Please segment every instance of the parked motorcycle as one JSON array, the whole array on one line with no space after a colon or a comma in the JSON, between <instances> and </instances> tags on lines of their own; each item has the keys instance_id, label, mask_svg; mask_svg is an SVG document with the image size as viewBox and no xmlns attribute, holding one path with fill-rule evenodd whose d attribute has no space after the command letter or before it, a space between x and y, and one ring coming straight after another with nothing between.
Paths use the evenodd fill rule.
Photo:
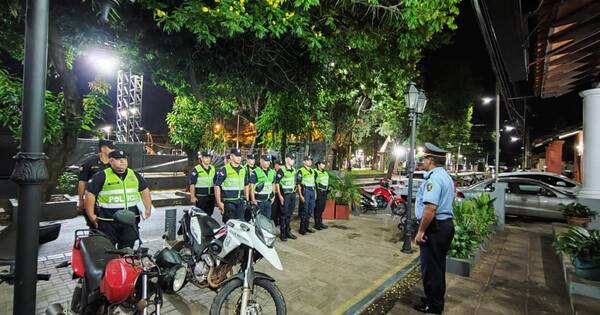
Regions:
<instances>
[{"instance_id":1,"label":"parked motorcycle","mask_svg":"<svg viewBox=\"0 0 600 315\"><path fill-rule=\"evenodd\" d=\"M276 285L274 279L266 274L254 271L254 265L260 258L264 258L278 270L284 270L273 246L276 238L276 231L273 221L257 212L256 206L251 205L247 208L252 213L250 223L232 219L222 226L202 210L195 207L185 210L179 233L184 239L176 244L171 248L178 251L188 266L188 272L187 281L199 287L219 290L211 306L210 315L226 314L273 314L282 315L287 313L284 297ZM240 265L240 270L237 274L233 274L233 268Z\"/></svg>"},{"instance_id":2,"label":"parked motorcycle","mask_svg":"<svg viewBox=\"0 0 600 315\"><path fill-rule=\"evenodd\" d=\"M389 180L383 179L379 181L379 186L372 191L368 191L362 188L361 189L361 211L364 213L371 211L385 210L389 207L392 213L402 217L406 215L406 206L405 201L401 196L397 195L393 187L390 187Z\"/></svg>"},{"instance_id":3,"label":"parked motorcycle","mask_svg":"<svg viewBox=\"0 0 600 315\"><path fill-rule=\"evenodd\" d=\"M166 248L160 251L153 256L149 254L148 249L141 246L134 250L129 248L121 249L116 249L107 236L96 230L77 230L72 251L71 262L62 263L56 268L65 267L71 265L74 277L78 282L73 293L70 308L74 314L111 314L120 313L148 315L149 304L154 306L154 314L160 315L163 299L163 293L175 293L184 286L187 271L177 251ZM135 215L131 211L121 210L114 214L115 220L129 225L136 229ZM57 311L57 304L52 304L52 308Z\"/></svg>"}]
</instances>

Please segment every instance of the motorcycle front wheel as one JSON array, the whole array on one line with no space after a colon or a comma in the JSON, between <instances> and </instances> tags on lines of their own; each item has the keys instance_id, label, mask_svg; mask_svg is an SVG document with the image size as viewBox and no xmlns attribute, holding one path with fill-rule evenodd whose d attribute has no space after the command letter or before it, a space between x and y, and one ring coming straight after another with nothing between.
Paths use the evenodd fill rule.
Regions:
<instances>
[{"instance_id":1,"label":"motorcycle front wheel","mask_svg":"<svg viewBox=\"0 0 600 315\"><path fill-rule=\"evenodd\" d=\"M285 301L281 292L273 282L265 279L255 279L253 292L248 303L248 309L247 314L240 314L241 303L243 288L243 282L239 279L235 279L225 284L218 292L212 303L210 311L210 315L237 315L260 314L269 314L283 315L287 314Z\"/></svg>"}]
</instances>

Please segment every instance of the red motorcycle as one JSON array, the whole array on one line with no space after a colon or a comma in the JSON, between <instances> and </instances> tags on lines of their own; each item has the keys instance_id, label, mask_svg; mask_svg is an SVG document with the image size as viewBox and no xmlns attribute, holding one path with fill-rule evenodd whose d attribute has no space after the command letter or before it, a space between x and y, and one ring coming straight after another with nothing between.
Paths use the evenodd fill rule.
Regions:
<instances>
[{"instance_id":1,"label":"red motorcycle","mask_svg":"<svg viewBox=\"0 0 600 315\"><path fill-rule=\"evenodd\" d=\"M394 188L390 187L389 181L385 179L380 179L379 186L372 191L368 191L362 188L360 189L361 195L361 211L364 213L371 211L385 210L389 207L392 213L402 217L406 215L406 207L405 200L395 192Z\"/></svg>"},{"instance_id":2,"label":"red motorcycle","mask_svg":"<svg viewBox=\"0 0 600 315\"><path fill-rule=\"evenodd\" d=\"M74 290L70 307L71 311L76 314L110 314L119 313L148 314L148 305L154 305L154 314L160 315L163 299L163 292L170 293L176 292L184 286L187 272L179 253L166 247L153 256L148 254L148 249L141 246L135 250L129 249L116 249L110 240L101 232L94 230L76 230L72 252L71 261L60 264L57 268L64 267L71 265L73 273L73 278L79 280ZM57 306L53 303L52 307L56 310ZM135 225L135 216L132 221Z\"/></svg>"}]
</instances>

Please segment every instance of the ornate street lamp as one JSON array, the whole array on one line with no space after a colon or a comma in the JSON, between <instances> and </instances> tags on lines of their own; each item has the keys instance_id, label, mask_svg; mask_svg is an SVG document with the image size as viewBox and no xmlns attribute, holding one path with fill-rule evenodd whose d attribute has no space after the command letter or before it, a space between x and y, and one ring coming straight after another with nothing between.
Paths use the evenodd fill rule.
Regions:
<instances>
[{"instance_id":1,"label":"ornate street lamp","mask_svg":"<svg viewBox=\"0 0 600 315\"><path fill-rule=\"evenodd\" d=\"M423 113L427 104L427 98L423 90L418 90L414 82L410 82L404 95L407 108L408 108L411 122L410 148L409 148L407 164L409 179L408 183L407 202L407 218L404 225L404 231L402 252L407 253L413 252L411 245L412 239L413 203L413 180L415 168L415 155L417 116Z\"/></svg>"}]
</instances>

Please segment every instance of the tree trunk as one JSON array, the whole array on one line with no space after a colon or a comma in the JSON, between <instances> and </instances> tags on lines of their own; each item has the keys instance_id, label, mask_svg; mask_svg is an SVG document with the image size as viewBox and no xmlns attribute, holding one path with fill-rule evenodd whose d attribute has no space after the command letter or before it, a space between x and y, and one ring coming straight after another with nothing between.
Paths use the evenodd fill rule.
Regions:
<instances>
[{"instance_id":1,"label":"tree trunk","mask_svg":"<svg viewBox=\"0 0 600 315\"><path fill-rule=\"evenodd\" d=\"M62 44L62 40L57 32L56 28L51 27L49 34L50 39L48 49L49 58L61 82L64 95L64 118L65 125L62 136L61 143L46 145L46 152L48 156L48 180L42 188L43 200L49 200L51 194L55 191L58 178L64 171L69 158L76 147L78 135L80 131L79 126L83 110L83 100L79 93L77 86L77 78L71 69L69 69L66 63L66 51Z\"/></svg>"},{"instance_id":2,"label":"tree trunk","mask_svg":"<svg viewBox=\"0 0 600 315\"><path fill-rule=\"evenodd\" d=\"M197 163L198 165L198 159L197 150L184 148L184 152L186 153L187 159L187 172L191 171L195 166Z\"/></svg>"}]
</instances>

